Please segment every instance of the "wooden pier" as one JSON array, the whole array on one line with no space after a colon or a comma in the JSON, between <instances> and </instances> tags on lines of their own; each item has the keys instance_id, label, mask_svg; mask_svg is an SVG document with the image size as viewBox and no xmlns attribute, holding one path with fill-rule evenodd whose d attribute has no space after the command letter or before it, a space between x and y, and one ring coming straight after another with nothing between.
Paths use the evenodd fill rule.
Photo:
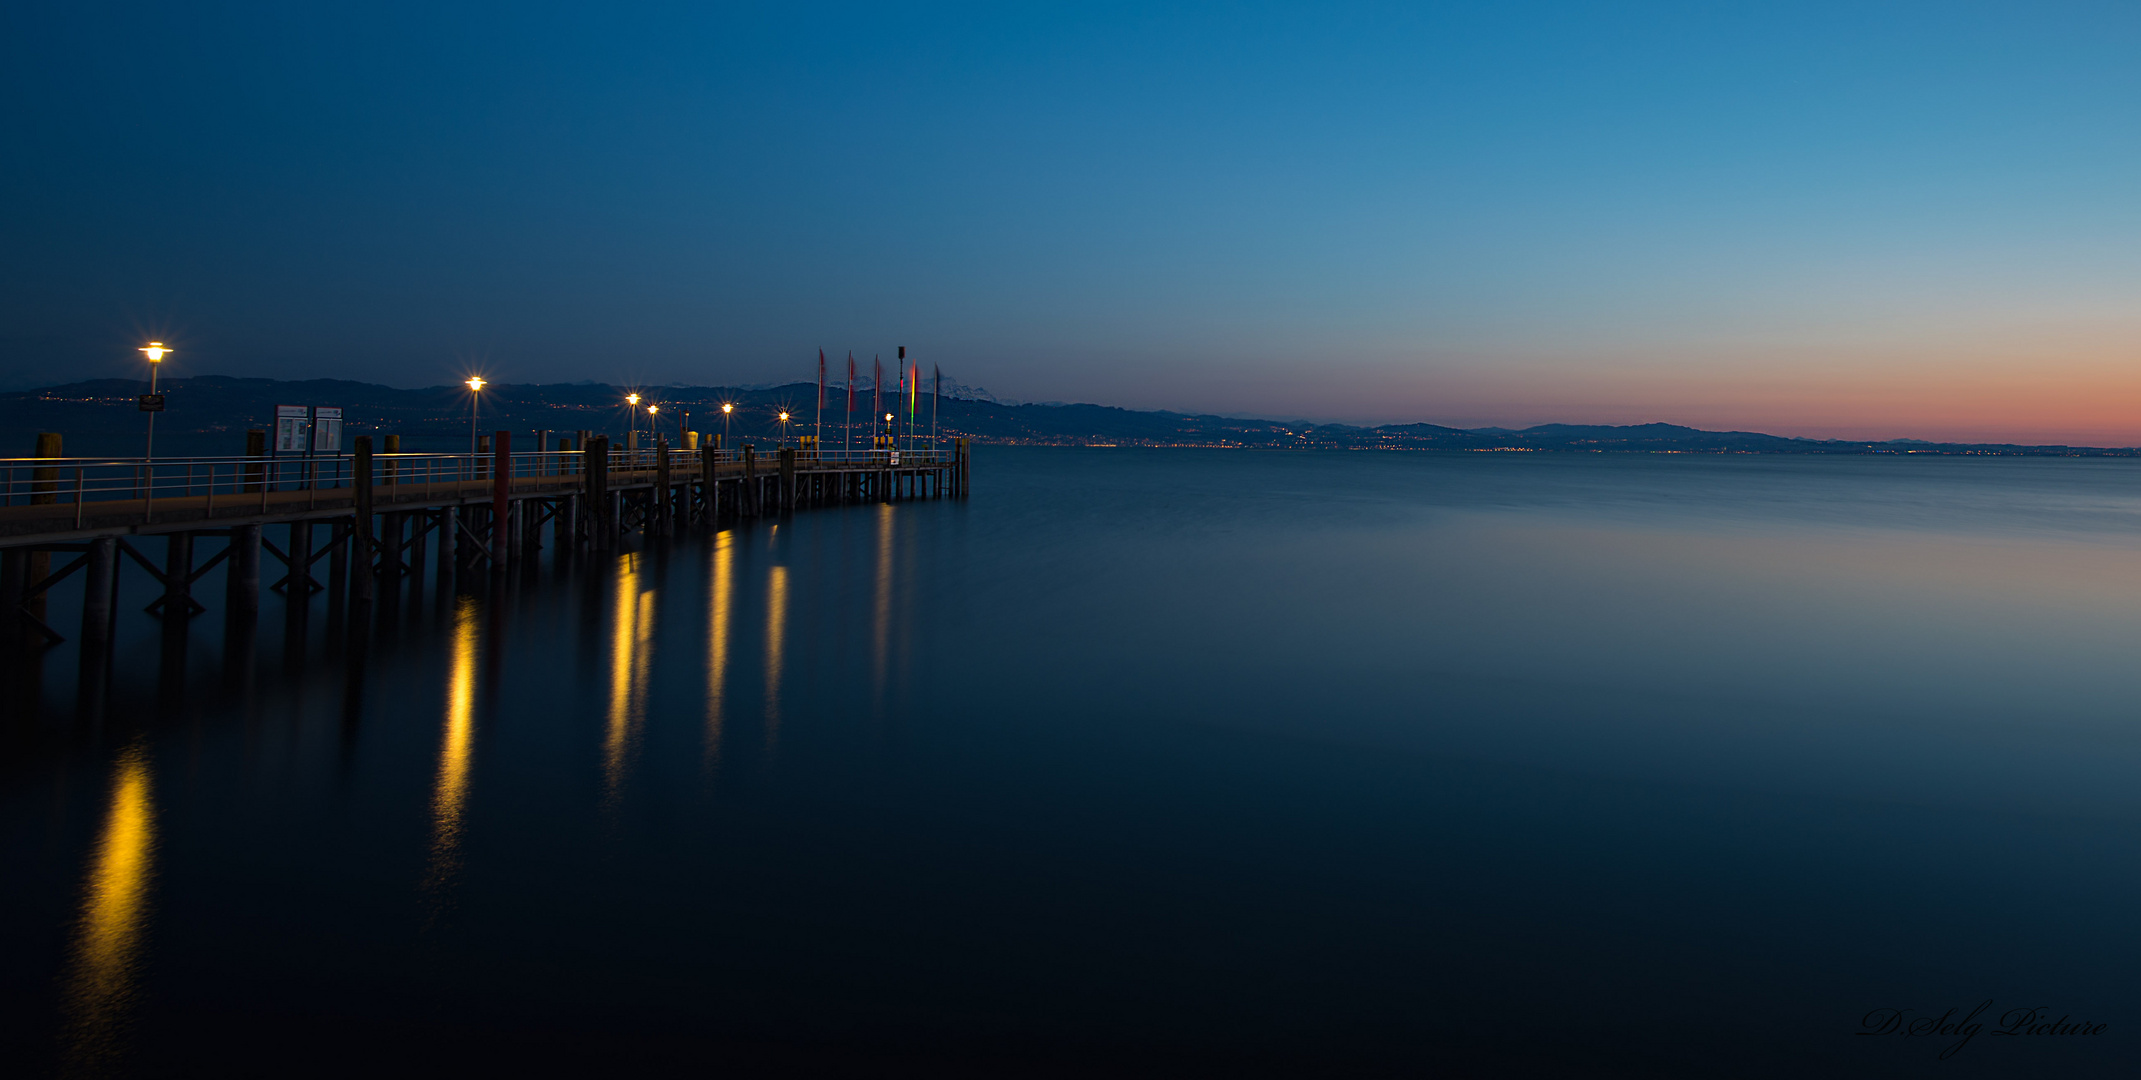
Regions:
<instances>
[{"instance_id":1,"label":"wooden pier","mask_svg":"<svg viewBox=\"0 0 2141 1080\"><path fill-rule=\"evenodd\" d=\"M862 452L821 454L808 444L760 454L754 446L624 449L586 431L551 442L554 432L533 432L533 449L515 452L512 432L496 431L475 454L399 454L395 435L376 453L370 436L359 436L351 456L285 459L264 457L264 433L255 431L243 458L87 459L59 457L57 436L39 436L38 457L0 460L7 490L0 511L0 636L46 647L66 639L44 620L45 597L78 574L84 591L79 635L85 674L108 654L115 627L117 588L122 561L130 559L162 587L149 613L181 621L208 609L192 588L215 565L225 565L227 619L250 623L260 608L265 554L282 570L266 589L293 596L293 611L324 590L355 614L422 590L424 563L435 557L442 585L460 575L532 565L547 544L566 552L611 550L626 532L660 533L828 506L968 495L971 446L960 438L937 450L884 447ZM196 562L194 545L201 539L224 541L212 555ZM159 539L146 553L136 544Z\"/></svg>"}]
</instances>

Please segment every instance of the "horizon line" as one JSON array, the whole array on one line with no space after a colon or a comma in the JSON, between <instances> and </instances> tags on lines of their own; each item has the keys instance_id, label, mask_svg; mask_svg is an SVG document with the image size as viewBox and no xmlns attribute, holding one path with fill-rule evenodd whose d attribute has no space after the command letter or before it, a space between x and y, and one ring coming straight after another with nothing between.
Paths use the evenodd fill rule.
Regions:
<instances>
[{"instance_id":1,"label":"horizon line","mask_svg":"<svg viewBox=\"0 0 2141 1080\"><path fill-rule=\"evenodd\" d=\"M1368 431L1423 426L1470 434L1521 434L1545 428L1589 428L1623 430L1660 426L1715 435L1746 435L1813 444L1848 444L1950 446L2000 446L2089 450L2141 450L2141 445L2102 445L2062 442L2005 442L1907 437L1873 438L1818 438L1739 428L1711 429L1664 419L1624 424L1593 422L1549 421L1519 426L1490 423L1471 428L1427 420L1390 421L1378 424L1237 413L1191 412L1165 408L1145 409L1095 402L1002 400L981 387L952 382L953 391L980 391L985 397L953 396L953 400L1011 408L1104 408L1130 412ZM561 382L513 382L488 379L487 387L605 387L631 392L659 389L759 392L795 387L816 388L814 380L745 384L691 384L675 382L644 384L585 379ZM202 373L165 378L164 386L197 378L275 383L329 382L374 387L401 392L454 389L459 384L451 382L413 386L325 376L301 379ZM122 376L111 375L0 392L0 398L104 382L147 382ZM846 381L827 379L826 389L847 389ZM874 379L858 377L856 386L874 386Z\"/></svg>"}]
</instances>

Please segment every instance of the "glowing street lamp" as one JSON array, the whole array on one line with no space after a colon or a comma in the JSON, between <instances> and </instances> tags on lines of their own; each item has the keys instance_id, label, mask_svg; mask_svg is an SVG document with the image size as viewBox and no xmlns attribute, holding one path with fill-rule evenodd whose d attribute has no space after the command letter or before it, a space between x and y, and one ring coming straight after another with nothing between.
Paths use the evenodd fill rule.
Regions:
<instances>
[{"instance_id":1,"label":"glowing street lamp","mask_svg":"<svg viewBox=\"0 0 2141 1080\"><path fill-rule=\"evenodd\" d=\"M659 443L659 432L657 420L659 409L659 405L650 403L647 410L650 418L650 434L655 435L657 444Z\"/></svg>"},{"instance_id":2,"label":"glowing street lamp","mask_svg":"<svg viewBox=\"0 0 2141 1080\"><path fill-rule=\"evenodd\" d=\"M723 444L722 448L725 452L729 447L729 421L734 408L733 403L724 402L721 407L724 419Z\"/></svg>"},{"instance_id":3,"label":"glowing street lamp","mask_svg":"<svg viewBox=\"0 0 2141 1080\"><path fill-rule=\"evenodd\" d=\"M631 415L628 430L628 448L636 448L636 423L637 407L641 399L640 395L636 393L628 393L626 399L631 408Z\"/></svg>"},{"instance_id":4,"label":"glowing street lamp","mask_svg":"<svg viewBox=\"0 0 2141 1080\"><path fill-rule=\"evenodd\" d=\"M471 392L471 409L470 450L472 462L477 452L477 427L478 397L480 390L488 383L479 376L469 378L465 382Z\"/></svg>"},{"instance_id":5,"label":"glowing street lamp","mask_svg":"<svg viewBox=\"0 0 2141 1080\"><path fill-rule=\"evenodd\" d=\"M778 418L782 426L782 445L785 446L786 439L790 417L790 413L784 410L778 414Z\"/></svg>"},{"instance_id":6,"label":"glowing street lamp","mask_svg":"<svg viewBox=\"0 0 2141 1080\"><path fill-rule=\"evenodd\" d=\"M165 347L160 341L153 341L148 345L137 350L145 355L150 365L151 376L150 397L156 396L157 376L162 358L174 350ZM147 435L145 447L145 461L153 458L153 436L155 412L145 401L143 407L148 408Z\"/></svg>"}]
</instances>

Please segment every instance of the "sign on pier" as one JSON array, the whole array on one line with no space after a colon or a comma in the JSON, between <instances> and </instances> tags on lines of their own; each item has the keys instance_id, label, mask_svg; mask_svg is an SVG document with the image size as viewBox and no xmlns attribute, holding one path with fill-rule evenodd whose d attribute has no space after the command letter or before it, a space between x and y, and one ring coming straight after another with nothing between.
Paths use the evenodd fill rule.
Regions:
<instances>
[{"instance_id":1,"label":"sign on pier","mask_svg":"<svg viewBox=\"0 0 2141 1080\"><path fill-rule=\"evenodd\" d=\"M278 456L286 454L299 455L310 453L340 453L344 410L340 407L277 405L274 452Z\"/></svg>"},{"instance_id":2,"label":"sign on pier","mask_svg":"<svg viewBox=\"0 0 2141 1080\"><path fill-rule=\"evenodd\" d=\"M312 421L312 448L314 452L338 453L341 448L341 440L343 421L343 409L339 407L314 407Z\"/></svg>"},{"instance_id":3,"label":"sign on pier","mask_svg":"<svg viewBox=\"0 0 2141 1080\"><path fill-rule=\"evenodd\" d=\"M285 454L301 454L306 450L309 432L309 406L277 405L276 410L275 437L272 451L279 456Z\"/></svg>"}]
</instances>

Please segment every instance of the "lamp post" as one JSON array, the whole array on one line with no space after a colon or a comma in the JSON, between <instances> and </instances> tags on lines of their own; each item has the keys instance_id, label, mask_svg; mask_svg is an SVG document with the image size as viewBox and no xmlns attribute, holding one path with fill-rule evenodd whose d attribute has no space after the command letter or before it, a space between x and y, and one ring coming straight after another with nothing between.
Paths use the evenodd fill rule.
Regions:
<instances>
[{"instance_id":1,"label":"lamp post","mask_svg":"<svg viewBox=\"0 0 2141 1080\"><path fill-rule=\"evenodd\" d=\"M721 407L724 418L723 444L722 449L725 453L729 448L729 421L734 407L733 403L724 403Z\"/></svg>"},{"instance_id":2,"label":"lamp post","mask_svg":"<svg viewBox=\"0 0 2141 1080\"><path fill-rule=\"evenodd\" d=\"M893 445L894 422L895 418L893 413L888 412L884 416L887 444L888 451Z\"/></svg>"},{"instance_id":3,"label":"lamp post","mask_svg":"<svg viewBox=\"0 0 2141 1080\"><path fill-rule=\"evenodd\" d=\"M626 399L631 408L631 416L628 429L628 449L636 449L636 423L637 407L641 399L638 393L629 393Z\"/></svg>"},{"instance_id":4,"label":"lamp post","mask_svg":"<svg viewBox=\"0 0 2141 1080\"><path fill-rule=\"evenodd\" d=\"M477 405L479 392L488 383L479 376L470 378L465 382L471 391L471 410L470 451L472 463L477 452Z\"/></svg>"},{"instance_id":5,"label":"lamp post","mask_svg":"<svg viewBox=\"0 0 2141 1080\"><path fill-rule=\"evenodd\" d=\"M137 350L145 355L150 366L151 382L149 397L154 398L156 394L157 378L162 358L174 350L164 347L160 341L153 341L148 345ZM153 408L148 412L147 431L145 447L145 462L153 459L153 437L155 413Z\"/></svg>"},{"instance_id":6,"label":"lamp post","mask_svg":"<svg viewBox=\"0 0 2141 1080\"><path fill-rule=\"evenodd\" d=\"M788 424L790 420L790 413L784 410L778 413L778 419L781 424L781 445L785 448L788 429Z\"/></svg>"},{"instance_id":7,"label":"lamp post","mask_svg":"<svg viewBox=\"0 0 2141 1080\"><path fill-rule=\"evenodd\" d=\"M659 405L650 403L648 409L650 420L650 434L655 435L657 443L659 443L659 433L657 417L659 410Z\"/></svg>"}]
</instances>

